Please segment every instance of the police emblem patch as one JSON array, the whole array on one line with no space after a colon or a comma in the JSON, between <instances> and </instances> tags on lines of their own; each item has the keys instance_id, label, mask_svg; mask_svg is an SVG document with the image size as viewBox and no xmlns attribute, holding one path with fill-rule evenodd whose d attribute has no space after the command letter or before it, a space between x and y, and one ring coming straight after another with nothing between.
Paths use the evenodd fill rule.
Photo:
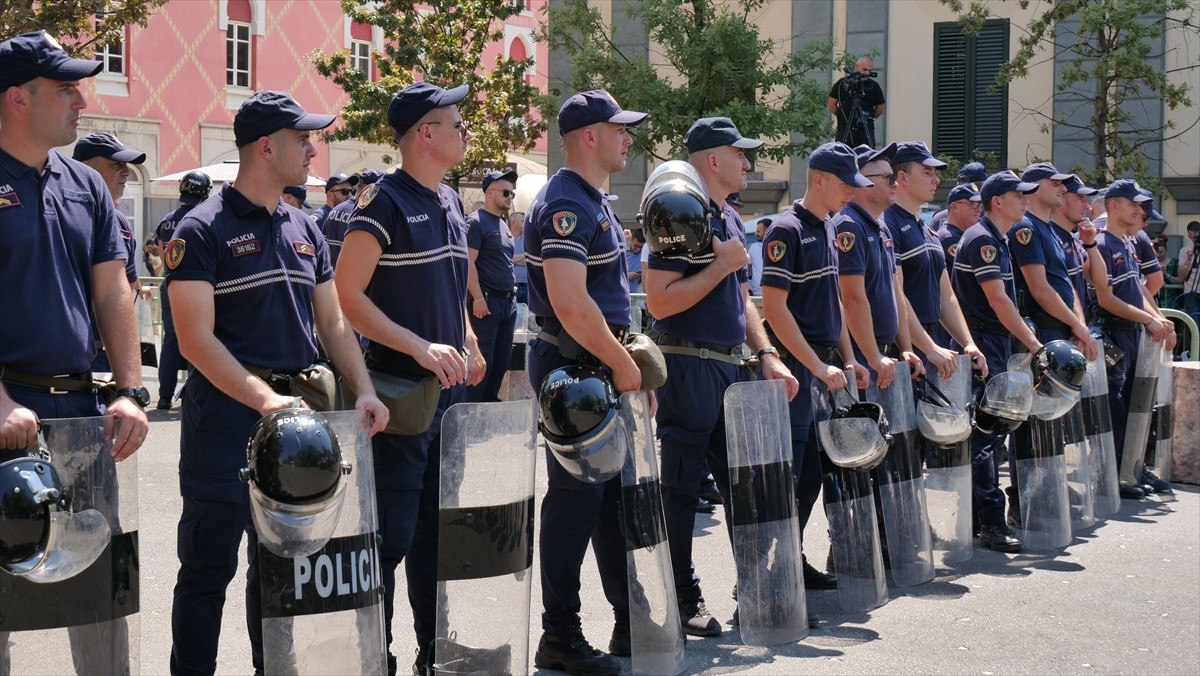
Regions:
<instances>
[{"instance_id":1,"label":"police emblem patch","mask_svg":"<svg viewBox=\"0 0 1200 676\"><path fill-rule=\"evenodd\" d=\"M782 259L786 251L786 244L781 241L773 241L768 245L767 250L768 257L771 262L776 263Z\"/></svg>"},{"instance_id":2,"label":"police emblem patch","mask_svg":"<svg viewBox=\"0 0 1200 676\"><path fill-rule=\"evenodd\" d=\"M577 224L577 217L574 213L565 211L556 212L552 217L552 225L555 231L561 236L568 236L573 232Z\"/></svg>"},{"instance_id":3,"label":"police emblem patch","mask_svg":"<svg viewBox=\"0 0 1200 676\"><path fill-rule=\"evenodd\" d=\"M311 257L315 257L316 253L315 247L311 243L303 241L293 241L293 247L297 254Z\"/></svg>"},{"instance_id":4,"label":"police emblem patch","mask_svg":"<svg viewBox=\"0 0 1200 676\"><path fill-rule=\"evenodd\" d=\"M1032 230L1028 227L1022 227L1016 231L1015 236L1017 242L1022 245L1028 245L1032 238Z\"/></svg>"},{"instance_id":5,"label":"police emblem patch","mask_svg":"<svg viewBox=\"0 0 1200 676\"><path fill-rule=\"evenodd\" d=\"M175 269L182 261L184 257L186 244L184 240L180 239L174 239L167 244L163 254L164 261L168 268Z\"/></svg>"},{"instance_id":6,"label":"police emblem patch","mask_svg":"<svg viewBox=\"0 0 1200 676\"><path fill-rule=\"evenodd\" d=\"M2 209L16 206L20 206L21 203L18 196L15 191L11 192L0 193L0 209Z\"/></svg>"},{"instance_id":7,"label":"police emblem patch","mask_svg":"<svg viewBox=\"0 0 1200 676\"><path fill-rule=\"evenodd\" d=\"M948 247L947 251L950 256L952 256L956 255L958 244L954 244L949 247Z\"/></svg>"},{"instance_id":8,"label":"police emblem patch","mask_svg":"<svg viewBox=\"0 0 1200 676\"><path fill-rule=\"evenodd\" d=\"M378 193L379 189L377 185L373 184L366 187L359 195L356 202L357 208L364 208L368 206Z\"/></svg>"},{"instance_id":9,"label":"police emblem patch","mask_svg":"<svg viewBox=\"0 0 1200 676\"><path fill-rule=\"evenodd\" d=\"M980 252L981 257L984 262L989 263L993 262L996 258L998 252L996 247L992 245L986 245L981 247Z\"/></svg>"},{"instance_id":10,"label":"police emblem patch","mask_svg":"<svg viewBox=\"0 0 1200 676\"><path fill-rule=\"evenodd\" d=\"M837 234L835 241L837 248L844 253L848 253L853 249L855 242L855 234L848 232Z\"/></svg>"}]
</instances>

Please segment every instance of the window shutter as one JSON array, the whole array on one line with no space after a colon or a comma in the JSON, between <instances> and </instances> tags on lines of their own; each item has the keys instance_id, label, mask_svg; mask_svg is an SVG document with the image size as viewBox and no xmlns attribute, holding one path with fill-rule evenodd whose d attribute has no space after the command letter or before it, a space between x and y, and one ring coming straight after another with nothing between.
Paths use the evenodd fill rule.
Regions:
<instances>
[{"instance_id":1,"label":"window shutter","mask_svg":"<svg viewBox=\"0 0 1200 676\"><path fill-rule=\"evenodd\" d=\"M1001 167L1007 164L1007 87L1000 87L993 94L989 91L1002 64L1007 60L1009 27L1008 20L988 20L977 36L965 35L956 21L934 24L934 45L933 150L936 154L951 156L964 162L974 160L976 150L992 153Z\"/></svg>"}]
</instances>

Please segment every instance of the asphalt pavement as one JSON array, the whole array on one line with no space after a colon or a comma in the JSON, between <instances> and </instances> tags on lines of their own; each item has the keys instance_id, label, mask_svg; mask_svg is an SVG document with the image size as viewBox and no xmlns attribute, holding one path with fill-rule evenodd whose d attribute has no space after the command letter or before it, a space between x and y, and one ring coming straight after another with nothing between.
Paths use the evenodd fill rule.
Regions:
<instances>
[{"instance_id":1,"label":"asphalt pavement","mask_svg":"<svg viewBox=\"0 0 1200 676\"><path fill-rule=\"evenodd\" d=\"M721 638L688 638L684 673L811 674L1107 674L1111 673L1200 674L1200 495L1194 486L1175 485L1175 501L1123 501L1119 512L1091 529L1077 533L1069 547L1055 554L1002 555L976 546L973 558L950 569L938 569L935 581L912 588L889 587L890 603L868 613L846 613L839 606L836 591L809 591L809 609L821 617L820 625L799 643L766 649L742 646L737 629L727 624L737 603L731 597L735 573L722 515L697 515L695 557L710 611L727 627ZM171 595L178 567L174 537L180 508L177 474L179 409L151 413L151 435L138 455L141 573L141 672L148 675L169 673ZM229 586L217 674L248 674L252 671L244 618L244 575ZM602 595L595 565L589 554L583 570L583 625L590 642L603 650L612 630L611 612ZM416 647L403 591L399 592L394 627L402 675L408 669ZM825 516L818 507L806 532L806 550L814 563L823 562L828 548ZM530 619L530 670L540 631L536 556ZM546 490L544 469L538 460L538 497ZM479 617L480 622L494 622L499 618Z\"/></svg>"}]
</instances>

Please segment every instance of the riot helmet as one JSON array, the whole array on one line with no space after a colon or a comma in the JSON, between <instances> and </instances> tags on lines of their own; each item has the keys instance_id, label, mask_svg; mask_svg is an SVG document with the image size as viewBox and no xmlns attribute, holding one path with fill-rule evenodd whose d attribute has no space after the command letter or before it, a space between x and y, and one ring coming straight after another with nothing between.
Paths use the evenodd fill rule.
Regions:
<instances>
[{"instance_id":1,"label":"riot helmet","mask_svg":"<svg viewBox=\"0 0 1200 676\"><path fill-rule=\"evenodd\" d=\"M190 171L183 176L180 180L179 187L181 198L185 201L194 204L207 199L210 194L212 187L212 179L206 174L199 171Z\"/></svg>"},{"instance_id":2,"label":"riot helmet","mask_svg":"<svg viewBox=\"0 0 1200 676\"><path fill-rule=\"evenodd\" d=\"M917 397L917 416L918 428L923 437L934 444L945 445L954 445L966 440L970 436L972 428L971 411L952 403L944 393L922 375L918 380L914 389Z\"/></svg>"},{"instance_id":3,"label":"riot helmet","mask_svg":"<svg viewBox=\"0 0 1200 676\"><path fill-rule=\"evenodd\" d=\"M336 527L346 485L342 477L351 473L351 464L344 460L336 436L324 416L308 409L290 408L273 412L257 422L252 430L247 450L248 466L239 473L241 480L249 484L253 518L261 541L276 554L286 557L307 556L324 546Z\"/></svg>"},{"instance_id":4,"label":"riot helmet","mask_svg":"<svg viewBox=\"0 0 1200 676\"><path fill-rule=\"evenodd\" d=\"M974 420L975 428L984 434L996 436L1008 435L1020 427L1023 422L1028 419L1032 404L1032 382L1028 373L1011 370L991 377L980 393L975 409Z\"/></svg>"},{"instance_id":5,"label":"riot helmet","mask_svg":"<svg viewBox=\"0 0 1200 676\"><path fill-rule=\"evenodd\" d=\"M892 439L889 422L881 406L875 402L856 401L848 389L854 384L852 375L848 380L847 388L823 395L820 406L829 414L828 418L817 423L817 429L822 448L833 464L845 468L865 470L873 468L883 460ZM819 388L818 383L814 383L814 388Z\"/></svg>"},{"instance_id":6,"label":"riot helmet","mask_svg":"<svg viewBox=\"0 0 1200 676\"><path fill-rule=\"evenodd\" d=\"M1033 372L1035 393L1046 396L1066 400L1072 405L1080 399L1083 380L1086 375L1087 361L1080 351L1068 342L1063 340L1055 340L1047 343L1034 355L1031 367Z\"/></svg>"},{"instance_id":7,"label":"riot helmet","mask_svg":"<svg viewBox=\"0 0 1200 676\"><path fill-rule=\"evenodd\" d=\"M651 175L643 191L637 220L641 225L651 252L663 256L695 255L710 250L712 235L711 219L717 214L695 169L685 161L671 160L658 167Z\"/></svg>"},{"instance_id":8,"label":"riot helmet","mask_svg":"<svg viewBox=\"0 0 1200 676\"><path fill-rule=\"evenodd\" d=\"M12 574L40 583L58 582L72 577L90 566L106 548L111 536L111 531L104 516L94 509L71 513L71 501L59 473L51 463L34 457L23 457L0 464L0 567Z\"/></svg>"},{"instance_id":9,"label":"riot helmet","mask_svg":"<svg viewBox=\"0 0 1200 676\"><path fill-rule=\"evenodd\" d=\"M559 464L575 478L586 483L601 483L615 476L623 467L628 446L619 419L620 400L608 377L600 370L586 366L571 365L557 369L547 375L539 390L539 402L541 413L540 431Z\"/></svg>"}]
</instances>

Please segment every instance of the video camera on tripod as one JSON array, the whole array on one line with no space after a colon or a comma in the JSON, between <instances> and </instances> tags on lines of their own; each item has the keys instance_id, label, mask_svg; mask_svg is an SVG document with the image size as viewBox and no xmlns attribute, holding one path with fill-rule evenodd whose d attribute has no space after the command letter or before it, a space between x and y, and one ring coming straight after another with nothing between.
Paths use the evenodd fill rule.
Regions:
<instances>
[{"instance_id":1,"label":"video camera on tripod","mask_svg":"<svg viewBox=\"0 0 1200 676\"><path fill-rule=\"evenodd\" d=\"M843 93L841 99L850 101L850 105L845 108L846 114L846 139L837 139L853 147L861 143L865 143L874 149L875 141L872 121L874 117L872 109L864 104L865 92L865 85L869 78L878 78L878 73L872 70L864 74L850 67L844 67L845 76L842 80Z\"/></svg>"}]
</instances>

